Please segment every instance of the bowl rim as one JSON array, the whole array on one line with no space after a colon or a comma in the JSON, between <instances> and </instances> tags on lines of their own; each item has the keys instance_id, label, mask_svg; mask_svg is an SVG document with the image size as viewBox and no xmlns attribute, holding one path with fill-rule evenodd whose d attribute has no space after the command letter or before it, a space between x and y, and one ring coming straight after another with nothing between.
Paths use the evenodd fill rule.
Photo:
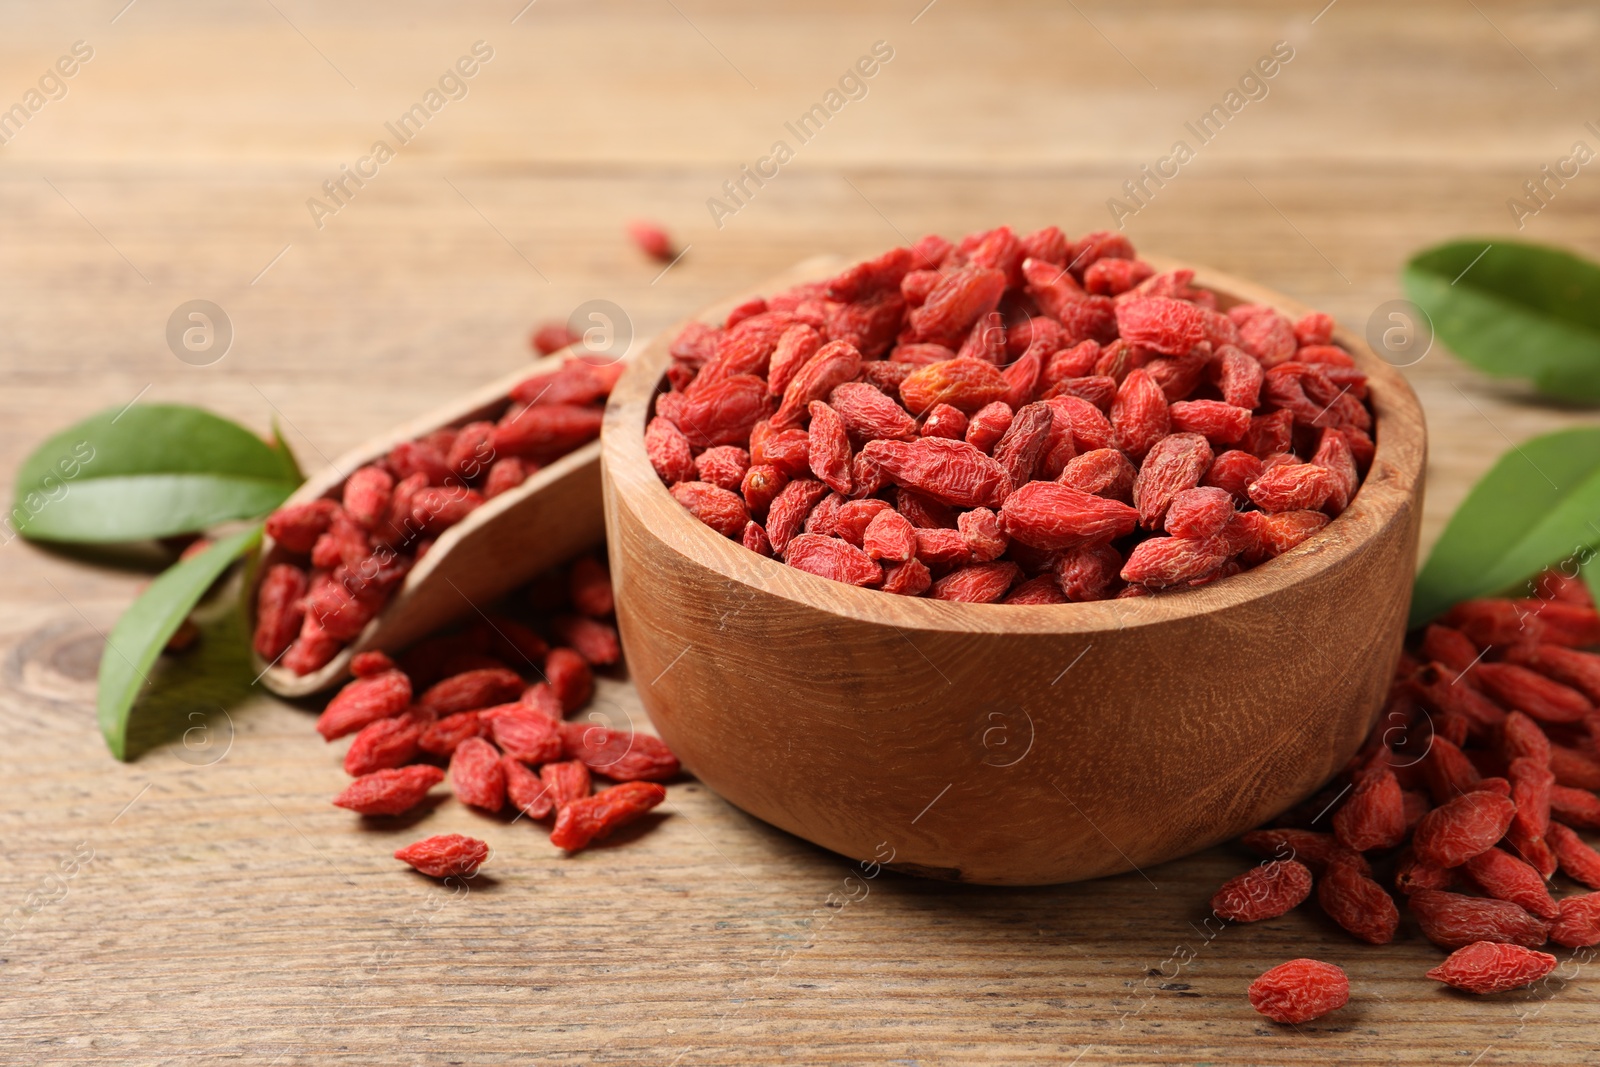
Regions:
<instances>
[{"instance_id":1,"label":"bowl rim","mask_svg":"<svg viewBox=\"0 0 1600 1067\"><path fill-rule=\"evenodd\" d=\"M1414 391L1396 368L1376 355L1360 336L1336 325L1333 339L1353 355L1358 368L1367 375L1376 451L1367 475L1346 510L1294 549L1243 572L1202 587L1147 596L1053 605L971 604L902 596L834 581L796 569L745 548L739 541L721 536L679 506L650 464L644 445L644 429L670 359L669 342L691 321L719 325L730 310L752 297L835 274L848 260L819 255L746 292L718 302L658 333L630 363L608 400L601 446L607 497L650 515L650 534L679 555L721 577L829 615L909 630L1003 634L1079 634L1179 622L1267 598L1294 584L1327 573L1358 555L1419 502L1427 451L1425 420ZM1161 256L1140 256L1161 271L1193 269L1195 286L1215 292L1224 308L1243 303L1263 303L1296 320L1315 309L1276 291L1212 269Z\"/></svg>"}]
</instances>

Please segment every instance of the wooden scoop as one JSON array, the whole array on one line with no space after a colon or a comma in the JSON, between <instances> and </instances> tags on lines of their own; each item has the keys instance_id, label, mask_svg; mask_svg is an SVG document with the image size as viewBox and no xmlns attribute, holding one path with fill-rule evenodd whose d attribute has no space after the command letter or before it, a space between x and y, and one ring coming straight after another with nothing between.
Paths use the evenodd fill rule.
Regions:
<instances>
[{"instance_id":1,"label":"wooden scoop","mask_svg":"<svg viewBox=\"0 0 1600 1067\"><path fill-rule=\"evenodd\" d=\"M400 589L355 640L318 671L302 675L268 663L252 651L255 669L268 689L281 696L302 697L327 688L345 679L352 656L367 649L395 652L443 625L475 614L505 592L601 540L604 530L600 485L600 444L596 439L540 469L519 486L489 500L443 534L407 575ZM498 418L513 387L531 376L556 369L572 354L566 350L536 362L354 448L300 487L285 504L302 504L335 493L353 471L386 455L395 446L441 428L457 428L473 421ZM260 579L274 563L299 560L266 535L250 587L247 609L253 627Z\"/></svg>"}]
</instances>

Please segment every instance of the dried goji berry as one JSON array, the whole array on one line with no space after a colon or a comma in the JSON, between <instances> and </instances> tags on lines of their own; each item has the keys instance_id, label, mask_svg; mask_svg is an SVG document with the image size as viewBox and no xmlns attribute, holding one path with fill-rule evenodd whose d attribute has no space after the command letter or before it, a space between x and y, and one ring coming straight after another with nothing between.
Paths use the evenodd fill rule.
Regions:
<instances>
[{"instance_id":1,"label":"dried goji berry","mask_svg":"<svg viewBox=\"0 0 1600 1067\"><path fill-rule=\"evenodd\" d=\"M546 660L545 673L552 690L565 712L569 714L587 704L594 691L593 672L584 657L570 649L557 648L552 650Z\"/></svg>"},{"instance_id":2,"label":"dried goji berry","mask_svg":"<svg viewBox=\"0 0 1600 1067\"><path fill-rule=\"evenodd\" d=\"M603 666L616 663L621 657L620 641L616 629L608 623L582 616L558 616L551 624L557 640L570 647L592 666Z\"/></svg>"},{"instance_id":3,"label":"dried goji berry","mask_svg":"<svg viewBox=\"0 0 1600 1067\"><path fill-rule=\"evenodd\" d=\"M1060 484L1033 481L1011 494L1002 507L1006 532L1014 539L1039 549L1062 549L1108 541L1130 532L1137 521L1137 511L1127 505Z\"/></svg>"},{"instance_id":4,"label":"dried goji berry","mask_svg":"<svg viewBox=\"0 0 1600 1067\"><path fill-rule=\"evenodd\" d=\"M994 401L973 413L968 423L965 438L966 442L985 454L992 454L997 444L1009 430L1014 418L1013 409L1003 401Z\"/></svg>"},{"instance_id":5,"label":"dried goji berry","mask_svg":"<svg viewBox=\"0 0 1600 1067\"><path fill-rule=\"evenodd\" d=\"M1052 574L1043 574L1023 582L1013 588L1005 597L1002 602L1008 604L1046 605L1068 603L1067 599L1061 588L1058 580Z\"/></svg>"},{"instance_id":6,"label":"dried goji berry","mask_svg":"<svg viewBox=\"0 0 1600 1067\"><path fill-rule=\"evenodd\" d=\"M829 491L827 486L815 479L803 478L789 482L774 499L770 507L765 528L774 552L781 554L786 550L790 541L801 531L812 512Z\"/></svg>"},{"instance_id":7,"label":"dried goji berry","mask_svg":"<svg viewBox=\"0 0 1600 1067\"><path fill-rule=\"evenodd\" d=\"M791 567L847 584L862 586L874 586L881 583L883 576L882 567L862 550L839 538L806 532L791 539L784 552L784 560Z\"/></svg>"},{"instance_id":8,"label":"dried goji berry","mask_svg":"<svg viewBox=\"0 0 1600 1067\"><path fill-rule=\"evenodd\" d=\"M911 311L908 317L908 326L915 340L944 344L949 348L959 343L973 323L996 307L1006 287L1007 279L1005 272L988 268L974 267L961 269L947 275L933 288L920 306Z\"/></svg>"},{"instance_id":9,"label":"dried goji berry","mask_svg":"<svg viewBox=\"0 0 1600 1067\"><path fill-rule=\"evenodd\" d=\"M286 506L272 513L266 521L265 532L288 551L303 554L310 553L317 539L326 532L340 508L333 500L320 499L302 504Z\"/></svg>"},{"instance_id":10,"label":"dried goji berry","mask_svg":"<svg viewBox=\"0 0 1600 1067\"><path fill-rule=\"evenodd\" d=\"M1325 913L1347 931L1359 939L1374 944L1386 944L1392 941L1399 924L1399 913L1394 901L1384 889L1352 863L1336 859L1328 867L1317 886L1318 901Z\"/></svg>"},{"instance_id":11,"label":"dried goji berry","mask_svg":"<svg viewBox=\"0 0 1600 1067\"><path fill-rule=\"evenodd\" d=\"M1550 811L1563 822L1575 828L1590 829L1600 829L1600 797L1586 790L1556 785L1550 787Z\"/></svg>"},{"instance_id":12,"label":"dried goji berry","mask_svg":"<svg viewBox=\"0 0 1600 1067\"><path fill-rule=\"evenodd\" d=\"M556 720L523 702L518 702L480 711L480 718L487 723L494 743L505 755L522 762L537 764L560 758L562 751L562 743Z\"/></svg>"},{"instance_id":13,"label":"dried goji berry","mask_svg":"<svg viewBox=\"0 0 1600 1067\"><path fill-rule=\"evenodd\" d=\"M1250 410L1218 401L1201 399L1197 400L1181 400L1170 404L1169 411L1172 428L1176 431L1200 434L1215 444L1232 444L1238 442L1249 429Z\"/></svg>"},{"instance_id":14,"label":"dried goji berry","mask_svg":"<svg viewBox=\"0 0 1600 1067\"><path fill-rule=\"evenodd\" d=\"M544 462L566 453L598 437L603 413L596 407L558 404L539 404L530 406L499 422L490 440L493 455L516 455L526 459ZM683 423L674 418L681 428Z\"/></svg>"},{"instance_id":15,"label":"dried goji berry","mask_svg":"<svg viewBox=\"0 0 1600 1067\"><path fill-rule=\"evenodd\" d=\"M876 439L910 439L918 434L917 423L907 411L877 388L863 383L847 382L836 387L829 396L829 403L853 438L859 442Z\"/></svg>"},{"instance_id":16,"label":"dried goji berry","mask_svg":"<svg viewBox=\"0 0 1600 1067\"><path fill-rule=\"evenodd\" d=\"M874 516L865 529L861 546L870 558L885 564L902 563L913 558L916 551L916 532L909 520L891 509L880 512Z\"/></svg>"},{"instance_id":17,"label":"dried goji berry","mask_svg":"<svg viewBox=\"0 0 1600 1067\"><path fill-rule=\"evenodd\" d=\"M568 589L573 607L582 614L597 618L609 615L614 609L614 595L609 574L601 561L585 555L574 562L568 576Z\"/></svg>"},{"instance_id":18,"label":"dried goji berry","mask_svg":"<svg viewBox=\"0 0 1600 1067\"><path fill-rule=\"evenodd\" d=\"M1031 480L1048 443L1053 424L1052 408L1043 402L1023 405L1010 421L1007 429L994 448L992 454L997 463L1006 471L1012 485L1019 486Z\"/></svg>"},{"instance_id":19,"label":"dried goji berry","mask_svg":"<svg viewBox=\"0 0 1600 1067\"><path fill-rule=\"evenodd\" d=\"M412 692L409 678L400 670L391 670L375 676L357 679L347 684L330 702L317 721L316 729L328 741L355 732L376 721L398 715L404 711L410 703Z\"/></svg>"},{"instance_id":20,"label":"dried goji berry","mask_svg":"<svg viewBox=\"0 0 1600 1067\"><path fill-rule=\"evenodd\" d=\"M379 770L396 768L412 760L418 752L418 741L423 729L422 725L403 716L378 720L361 729L354 737L343 761L345 772L353 777L359 777Z\"/></svg>"},{"instance_id":21,"label":"dried goji berry","mask_svg":"<svg viewBox=\"0 0 1600 1067\"><path fill-rule=\"evenodd\" d=\"M1592 889L1600 889L1600 854L1584 842L1575 831L1561 823L1552 823L1545 838L1557 857L1561 871L1574 880Z\"/></svg>"},{"instance_id":22,"label":"dried goji berry","mask_svg":"<svg viewBox=\"0 0 1600 1067\"><path fill-rule=\"evenodd\" d=\"M488 858L490 847L483 841L457 834L431 836L395 851L394 858L406 863L421 873L438 878L445 878L453 876L472 877Z\"/></svg>"},{"instance_id":23,"label":"dried goji berry","mask_svg":"<svg viewBox=\"0 0 1600 1067\"><path fill-rule=\"evenodd\" d=\"M820 348L796 373L784 390L782 401L776 413L771 416L772 429L780 431L798 426L813 401L823 400L838 386L856 378L861 369L862 353L849 341L831 341Z\"/></svg>"},{"instance_id":24,"label":"dried goji berry","mask_svg":"<svg viewBox=\"0 0 1600 1067\"><path fill-rule=\"evenodd\" d=\"M1000 601L1020 576L1020 567L1009 561L984 563L974 563L957 569L934 582L928 595L932 599L971 603L992 603Z\"/></svg>"},{"instance_id":25,"label":"dried goji berry","mask_svg":"<svg viewBox=\"0 0 1600 1067\"><path fill-rule=\"evenodd\" d=\"M520 761L508 755L501 758L501 767L505 781L507 797L512 805L532 819L546 818L554 808L553 799L540 777Z\"/></svg>"},{"instance_id":26,"label":"dried goji berry","mask_svg":"<svg viewBox=\"0 0 1600 1067\"><path fill-rule=\"evenodd\" d=\"M931 589L932 579L928 566L919 559L914 557L902 563L890 563L885 565L885 575L883 583L879 588L886 592L910 596L919 596Z\"/></svg>"},{"instance_id":27,"label":"dried goji berry","mask_svg":"<svg viewBox=\"0 0 1600 1067\"><path fill-rule=\"evenodd\" d=\"M1483 662L1474 670L1474 677L1485 690L1503 704L1521 711L1539 721L1549 723L1565 723L1581 721L1595 706L1580 692L1515 663Z\"/></svg>"},{"instance_id":28,"label":"dried goji berry","mask_svg":"<svg viewBox=\"0 0 1600 1067\"><path fill-rule=\"evenodd\" d=\"M589 797L592 787L592 781L589 769L580 759L547 762L540 768L539 778L553 809L558 810L570 802Z\"/></svg>"},{"instance_id":29,"label":"dried goji berry","mask_svg":"<svg viewBox=\"0 0 1600 1067\"><path fill-rule=\"evenodd\" d=\"M551 843L568 852L578 851L596 840L606 837L622 826L634 821L665 800L666 790L655 783L634 781L624 783L590 797L570 802L560 808L551 838Z\"/></svg>"},{"instance_id":30,"label":"dried goji berry","mask_svg":"<svg viewBox=\"0 0 1600 1067\"><path fill-rule=\"evenodd\" d=\"M1554 920L1558 913L1557 905L1549 893L1542 876L1530 865L1498 848L1492 848L1466 861L1463 867L1477 885L1490 896L1517 904L1530 913L1547 920Z\"/></svg>"},{"instance_id":31,"label":"dried goji berry","mask_svg":"<svg viewBox=\"0 0 1600 1067\"><path fill-rule=\"evenodd\" d=\"M1240 842L1263 857L1299 861L1319 877L1335 861L1349 865L1362 874L1370 876L1371 870L1364 857L1346 847L1334 835L1293 828L1273 828L1253 831L1241 836Z\"/></svg>"},{"instance_id":32,"label":"dried goji berry","mask_svg":"<svg viewBox=\"0 0 1600 1067\"><path fill-rule=\"evenodd\" d=\"M427 689L418 699L418 703L430 709L441 717L459 712L489 707L515 700L522 691L523 681L515 672L504 668L486 668L462 672L442 680Z\"/></svg>"},{"instance_id":33,"label":"dried goji berry","mask_svg":"<svg viewBox=\"0 0 1600 1067\"><path fill-rule=\"evenodd\" d=\"M1308 958L1299 958L1279 965L1268 970L1250 984L1248 994L1251 1005L1260 1014L1281 1023L1298 1024L1323 1016L1344 1006L1349 1001L1349 984L1345 973L1336 966Z\"/></svg>"},{"instance_id":34,"label":"dried goji berry","mask_svg":"<svg viewBox=\"0 0 1600 1067\"><path fill-rule=\"evenodd\" d=\"M1368 772L1356 784L1348 799L1333 815L1332 823L1335 834L1344 845L1358 852L1395 847L1405 838L1405 817L1400 785L1388 766L1381 766Z\"/></svg>"},{"instance_id":35,"label":"dried goji berry","mask_svg":"<svg viewBox=\"0 0 1600 1067\"><path fill-rule=\"evenodd\" d=\"M1182 491L1195 488L1213 460L1212 451L1204 438L1194 433L1175 433L1161 439L1150 450L1140 467L1133 486L1133 502L1139 513L1140 524L1149 529L1160 529L1173 498Z\"/></svg>"},{"instance_id":36,"label":"dried goji berry","mask_svg":"<svg viewBox=\"0 0 1600 1067\"><path fill-rule=\"evenodd\" d=\"M690 481L677 483L669 489L675 500L704 524L726 537L737 536L749 520L749 514L744 502L736 493L705 482Z\"/></svg>"},{"instance_id":37,"label":"dried goji berry","mask_svg":"<svg viewBox=\"0 0 1600 1067\"><path fill-rule=\"evenodd\" d=\"M1498 993L1530 984L1550 973L1558 963L1555 956L1517 945L1484 941L1478 941L1456 950L1440 965L1426 972L1427 977L1465 991L1480 994Z\"/></svg>"},{"instance_id":38,"label":"dried goji berry","mask_svg":"<svg viewBox=\"0 0 1600 1067\"><path fill-rule=\"evenodd\" d=\"M936 404L927 412L920 430L921 436L945 438L955 440L964 440L969 424L966 414L948 404Z\"/></svg>"},{"instance_id":39,"label":"dried goji berry","mask_svg":"<svg viewBox=\"0 0 1600 1067\"><path fill-rule=\"evenodd\" d=\"M1454 949L1477 941L1491 941L1537 947L1548 940L1548 925L1517 905L1506 901L1473 897L1431 889L1417 889L1409 896L1409 903L1425 936L1442 947Z\"/></svg>"},{"instance_id":40,"label":"dried goji berry","mask_svg":"<svg viewBox=\"0 0 1600 1067\"><path fill-rule=\"evenodd\" d=\"M1227 561L1230 550L1226 537L1214 535L1204 540L1158 536L1139 543L1129 554L1120 572L1124 580L1153 590L1162 589L1193 582L1213 573Z\"/></svg>"},{"instance_id":41,"label":"dried goji berry","mask_svg":"<svg viewBox=\"0 0 1600 1067\"><path fill-rule=\"evenodd\" d=\"M257 590L256 603L257 620L253 643L256 654L268 661L276 661L289 647L302 628L304 613L303 597L308 586L305 572L292 564L278 563L268 569Z\"/></svg>"},{"instance_id":42,"label":"dried goji berry","mask_svg":"<svg viewBox=\"0 0 1600 1067\"><path fill-rule=\"evenodd\" d=\"M975 508L961 514L957 521L957 528L970 549L974 560L981 563L997 560L1004 554L1009 545L1009 539L1005 533L998 514L986 508Z\"/></svg>"},{"instance_id":43,"label":"dried goji berry","mask_svg":"<svg viewBox=\"0 0 1600 1067\"><path fill-rule=\"evenodd\" d=\"M1007 392L1007 383L999 369L989 362L961 357L923 366L901 382L900 397L911 414L920 415L943 403L966 413L975 412L989 404L1003 399Z\"/></svg>"},{"instance_id":44,"label":"dried goji berry","mask_svg":"<svg viewBox=\"0 0 1600 1067\"><path fill-rule=\"evenodd\" d=\"M1277 917L1296 907L1310 895L1313 881L1311 871L1296 860L1273 860L1256 866L1226 882L1213 897L1211 902L1214 913L1224 919L1240 922L1252 922Z\"/></svg>"},{"instance_id":45,"label":"dried goji berry","mask_svg":"<svg viewBox=\"0 0 1600 1067\"><path fill-rule=\"evenodd\" d=\"M1448 889L1456 883L1455 871L1449 869L1436 867L1422 862L1416 858L1414 852L1408 849L1401 857L1396 867L1395 886L1401 893L1409 895L1420 889Z\"/></svg>"},{"instance_id":46,"label":"dried goji berry","mask_svg":"<svg viewBox=\"0 0 1600 1067\"><path fill-rule=\"evenodd\" d=\"M616 780L642 780L665 781L679 773L679 763L664 743L651 735L614 730L603 726L578 722L569 722L558 725L566 758L579 760L591 770Z\"/></svg>"},{"instance_id":47,"label":"dried goji berry","mask_svg":"<svg viewBox=\"0 0 1600 1067\"><path fill-rule=\"evenodd\" d=\"M1161 525L1172 536L1191 539L1205 539L1222 531L1234 516L1234 500L1226 490L1215 487L1195 487L1175 493Z\"/></svg>"},{"instance_id":48,"label":"dried goji berry","mask_svg":"<svg viewBox=\"0 0 1600 1067\"><path fill-rule=\"evenodd\" d=\"M1566 947L1575 948L1592 946L1600 943L1600 894L1590 893L1564 898L1560 903L1558 917L1551 927L1551 939Z\"/></svg>"},{"instance_id":49,"label":"dried goji berry","mask_svg":"<svg viewBox=\"0 0 1600 1067\"><path fill-rule=\"evenodd\" d=\"M872 441L865 446L862 454L870 457L895 485L913 489L942 502L962 507L995 506L1004 500L1012 487L1004 469L992 459L967 443L939 438L920 438L914 441Z\"/></svg>"},{"instance_id":50,"label":"dried goji berry","mask_svg":"<svg viewBox=\"0 0 1600 1067\"><path fill-rule=\"evenodd\" d=\"M379 770L359 777L333 800L335 805L366 815L398 815L410 810L421 802L432 787L444 780L444 772L436 767L425 765L413 765L392 769Z\"/></svg>"},{"instance_id":51,"label":"dried goji berry","mask_svg":"<svg viewBox=\"0 0 1600 1067\"><path fill-rule=\"evenodd\" d=\"M418 744L422 750L438 756L450 756L462 742L469 738L485 736L488 731L488 724L480 718L477 711L473 710L447 715L430 724L421 734Z\"/></svg>"},{"instance_id":52,"label":"dried goji berry","mask_svg":"<svg viewBox=\"0 0 1600 1067\"><path fill-rule=\"evenodd\" d=\"M450 758L450 776L454 793L463 803L490 811L498 811L503 807L505 798L505 774L500 764L500 754L492 744L478 736L462 740Z\"/></svg>"},{"instance_id":53,"label":"dried goji berry","mask_svg":"<svg viewBox=\"0 0 1600 1067\"><path fill-rule=\"evenodd\" d=\"M1474 791L1455 798L1426 815L1414 833L1413 846L1419 859L1438 867L1455 867L1488 850L1504 835L1513 818L1516 806L1509 798L1485 791Z\"/></svg>"},{"instance_id":54,"label":"dried goji berry","mask_svg":"<svg viewBox=\"0 0 1600 1067\"><path fill-rule=\"evenodd\" d=\"M729 445L708 448L694 460L698 480L732 491L738 491L750 463L749 454L745 449Z\"/></svg>"},{"instance_id":55,"label":"dried goji berry","mask_svg":"<svg viewBox=\"0 0 1600 1067\"><path fill-rule=\"evenodd\" d=\"M360 468L349 476L343 489L342 498L344 511L366 530L373 530L381 519L386 515L395 480L389 472L377 466L370 465Z\"/></svg>"},{"instance_id":56,"label":"dried goji berry","mask_svg":"<svg viewBox=\"0 0 1600 1067\"><path fill-rule=\"evenodd\" d=\"M1136 460L1142 460L1155 443L1167 435L1170 427L1170 418L1167 400L1159 387L1146 371L1137 369L1128 374L1118 389L1110 414L1115 446Z\"/></svg>"},{"instance_id":57,"label":"dried goji berry","mask_svg":"<svg viewBox=\"0 0 1600 1067\"><path fill-rule=\"evenodd\" d=\"M1132 491L1137 472L1127 457L1117 449L1097 448L1083 453L1068 461L1057 480L1060 484L1091 494L1126 503L1132 500Z\"/></svg>"},{"instance_id":58,"label":"dried goji berry","mask_svg":"<svg viewBox=\"0 0 1600 1067\"><path fill-rule=\"evenodd\" d=\"M817 477L835 491L843 495L849 495L852 489L851 470L852 454L847 433L843 421L835 411L822 401L813 401L809 406L810 419L808 449L810 469ZM748 518L747 513L740 523L740 528Z\"/></svg>"},{"instance_id":59,"label":"dried goji berry","mask_svg":"<svg viewBox=\"0 0 1600 1067\"><path fill-rule=\"evenodd\" d=\"M876 499L846 501L838 506L827 531L819 530L814 532L826 532L844 539L857 547L863 547L866 531L872 520L880 514L894 510L887 501Z\"/></svg>"},{"instance_id":60,"label":"dried goji berry","mask_svg":"<svg viewBox=\"0 0 1600 1067\"><path fill-rule=\"evenodd\" d=\"M1193 304L1169 298L1139 296L1120 301L1116 304L1116 317L1119 336L1129 342L1157 352L1173 355L1184 355L1206 338L1206 320L1200 308Z\"/></svg>"}]
</instances>

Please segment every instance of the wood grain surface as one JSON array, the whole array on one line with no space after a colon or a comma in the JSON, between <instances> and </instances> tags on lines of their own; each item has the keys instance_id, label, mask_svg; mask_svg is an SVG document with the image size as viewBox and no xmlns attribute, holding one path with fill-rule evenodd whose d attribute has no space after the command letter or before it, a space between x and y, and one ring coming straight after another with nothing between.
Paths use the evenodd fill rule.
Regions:
<instances>
[{"instance_id":1,"label":"wood grain surface","mask_svg":"<svg viewBox=\"0 0 1600 1067\"><path fill-rule=\"evenodd\" d=\"M1600 11L1580 2L1103 3L817 2L346 4L88 0L0 6L0 108L20 100L81 39L95 54L0 147L0 481L49 430L136 398L200 403L264 430L276 416L308 468L526 362L527 328L597 298L621 305L639 337L813 253L863 254L921 232L1058 223L1073 234L1109 225L1107 202L1283 39L1295 58L1126 224L1139 246L1267 283L1363 331L1416 247L1461 234L1518 235L1505 204L1596 121ZM673 786L662 818L610 845L563 860L533 827L500 825L447 802L412 827L369 829L326 802L342 783L338 754L311 731L311 711L250 688L237 618L219 610L181 683L145 710L145 754L129 765L110 761L94 727L93 678L103 635L149 575L150 555L50 551L15 540L0 546L0 853L0 1061L57 1064L1031 1064L1035 1063L1574 1064L1593 1061L1596 970L1580 959L1552 986L1473 1000L1420 977L1440 956L1411 927L1384 949L1355 944L1308 906L1271 923L1207 928L1211 890L1249 861L1228 847L1102 881L1032 890L967 888L864 870L739 813L694 782ZM1437 347L1406 369L1432 426L1425 547L1478 474L1514 441L1595 418L1483 378ZM1244 985L1267 966L1304 954L1346 966L1355 996L1343 1012L1293 1030L1262 1021L1243 1000ZM318 230L306 205L482 39L495 55ZM497 847L485 875L460 892L400 871L388 852L413 834L475 832ZM1600 178L1584 170L1520 234L1600 255ZM175 359L164 334L173 309L194 298L221 304L235 329L231 351L206 367ZM895 55L805 144L785 132L881 39ZM783 137L794 157L717 228L705 203ZM690 249L670 271L643 259L621 234L633 216L659 217ZM636 694L619 680L603 696L612 716L640 718ZM1095 825L1112 812L1061 806L1062 825ZM946 795L920 821L953 815Z\"/></svg>"}]
</instances>

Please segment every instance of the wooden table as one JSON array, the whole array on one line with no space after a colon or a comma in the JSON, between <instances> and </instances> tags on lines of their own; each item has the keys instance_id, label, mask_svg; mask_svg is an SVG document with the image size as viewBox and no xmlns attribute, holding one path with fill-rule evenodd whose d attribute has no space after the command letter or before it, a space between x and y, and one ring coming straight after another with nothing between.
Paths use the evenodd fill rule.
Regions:
<instances>
[{"instance_id":1,"label":"wooden table","mask_svg":"<svg viewBox=\"0 0 1600 1067\"><path fill-rule=\"evenodd\" d=\"M1147 4L807 3L476 4L206 5L187 0L3 6L0 106L10 106L81 39L94 54L0 149L0 336L5 340L0 479L51 429L135 398L199 403L263 429L276 416L307 466L526 359L527 328L597 297L621 304L642 336L721 294L820 250L862 254L923 232L1058 223L1073 234L1109 225L1107 203L1281 39L1295 57L1126 224L1140 246L1260 279L1359 326L1398 292L1397 268L1416 247L1465 233L1514 236L1506 199L1591 132L1600 22L1590 4L1468 2ZM1258 1063L1576 1064L1595 1055L1592 963L1556 992L1471 1000L1420 978L1439 955L1411 929L1388 948L1357 946L1311 909L1204 937L1209 893L1247 861L1227 848L1096 883L1000 892L884 875L852 891L852 864L751 820L692 782L674 787L664 820L623 842L563 860L533 828L497 826L446 802L426 828L484 834L498 847L489 872L460 894L399 871L387 853L414 829L368 831L326 802L344 777L302 708L216 682L192 684L158 712L169 722L228 703L204 731L124 765L109 759L94 727L93 682L103 634L148 576L109 554L53 552L17 541L0 548L1 908L10 909L0 961L0 1059L14 1063L239 1064ZM1508 443L1594 415L1530 401L1519 386L1490 382L1437 348L1408 371L1433 423L1427 538ZM1266 966L1302 954L1340 962L1355 986L1349 1009L1295 1031L1266 1023L1247 1007L1243 986ZM494 56L319 229L307 205L481 39ZM1583 172L1520 235L1600 253L1600 179ZM164 340L172 309L199 297L223 306L236 333L227 357L204 367L180 362ZM894 56L805 144L786 130L880 39ZM794 157L717 227L705 202L781 138ZM633 216L661 218L690 249L670 271L642 259L621 232ZM207 634L207 672L237 673L224 619Z\"/></svg>"}]
</instances>

